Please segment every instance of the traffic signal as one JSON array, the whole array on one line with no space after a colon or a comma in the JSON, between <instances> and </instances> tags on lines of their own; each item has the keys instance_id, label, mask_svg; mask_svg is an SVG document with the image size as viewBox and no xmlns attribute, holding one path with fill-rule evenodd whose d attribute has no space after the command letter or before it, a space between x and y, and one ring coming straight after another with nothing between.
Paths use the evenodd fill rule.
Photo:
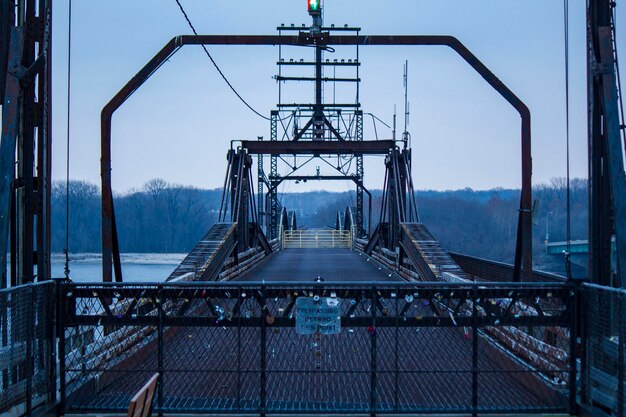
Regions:
<instances>
[{"instance_id":1,"label":"traffic signal","mask_svg":"<svg viewBox=\"0 0 626 417\"><path fill-rule=\"evenodd\" d=\"M310 15L315 16L317 15L321 15L321 0L307 0L308 4L308 11Z\"/></svg>"}]
</instances>

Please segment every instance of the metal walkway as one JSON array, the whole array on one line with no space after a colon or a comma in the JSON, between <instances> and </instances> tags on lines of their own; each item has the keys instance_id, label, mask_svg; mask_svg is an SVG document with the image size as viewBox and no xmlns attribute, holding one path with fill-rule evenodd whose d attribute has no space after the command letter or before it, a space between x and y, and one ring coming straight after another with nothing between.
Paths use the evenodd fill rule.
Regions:
<instances>
[{"instance_id":1,"label":"metal walkway","mask_svg":"<svg viewBox=\"0 0 626 417\"><path fill-rule=\"evenodd\" d=\"M459 266L437 240L428 230L423 223L403 223L401 226L401 237L400 244L404 249L416 269L426 282L430 280L459 282L468 279L467 275Z\"/></svg>"},{"instance_id":2,"label":"metal walkway","mask_svg":"<svg viewBox=\"0 0 626 417\"><path fill-rule=\"evenodd\" d=\"M205 280L214 280L219 273L224 262L231 253L237 242L234 233L236 223L215 223L175 270L169 276L165 281L174 281L188 274L193 274L193 279Z\"/></svg>"},{"instance_id":3,"label":"metal walkway","mask_svg":"<svg viewBox=\"0 0 626 417\"><path fill-rule=\"evenodd\" d=\"M389 281L394 282L401 281L400 277L375 264L372 259L365 255L361 255L349 249L288 249L272 255L261 264L234 281L277 282L288 282L299 281L309 283L313 282L319 277L326 282L356 282Z\"/></svg>"}]
</instances>

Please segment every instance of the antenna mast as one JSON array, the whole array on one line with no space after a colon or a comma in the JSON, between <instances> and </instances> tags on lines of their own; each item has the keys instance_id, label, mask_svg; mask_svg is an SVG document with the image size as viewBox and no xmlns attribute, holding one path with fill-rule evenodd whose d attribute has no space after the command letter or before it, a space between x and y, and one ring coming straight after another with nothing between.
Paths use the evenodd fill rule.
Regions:
<instances>
[{"instance_id":1,"label":"antenna mast","mask_svg":"<svg viewBox=\"0 0 626 417\"><path fill-rule=\"evenodd\" d=\"M408 129L410 112L408 98L408 60L405 60L403 81L405 92L405 100L404 107L405 105L404 124L404 131L402 135L402 139L404 143L404 148L406 149L408 145L409 137Z\"/></svg>"}]
</instances>

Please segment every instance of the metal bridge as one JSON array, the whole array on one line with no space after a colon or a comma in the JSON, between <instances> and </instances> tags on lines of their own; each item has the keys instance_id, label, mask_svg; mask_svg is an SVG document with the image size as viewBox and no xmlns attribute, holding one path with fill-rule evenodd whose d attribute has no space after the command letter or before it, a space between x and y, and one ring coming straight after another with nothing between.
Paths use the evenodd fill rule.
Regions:
<instances>
[{"instance_id":1,"label":"metal bridge","mask_svg":"<svg viewBox=\"0 0 626 417\"><path fill-rule=\"evenodd\" d=\"M4 102L0 166L0 265L4 273L0 298L0 414L31 415L35 407L67 413L124 411L131 397L153 372L160 373L155 409L160 413L235 413L239 414L298 413L568 413L624 416L626 391L626 293L623 269L626 264L626 202L613 33L610 1L588 1L590 192L589 282L584 283L532 270L532 213L530 112L521 100L457 39L449 36L400 35L362 35L359 27L324 27L319 1L309 2L311 27L277 27L278 35L181 36L171 39L102 110L102 213L103 283L78 284L50 278L50 64L51 1L17 0L0 2L0 91ZM279 49L277 81L314 82L315 103L286 103L281 99L270 115L270 140L245 140L231 145L218 219L165 282L145 284L124 283L111 182L112 114L182 46L209 45L276 45ZM372 45L425 45L450 47L520 114L522 179L514 265L507 265L446 251L419 217L413 188L411 154L406 131L401 138L364 138L363 111L359 102L359 49ZM284 181L347 180L355 184L356 205L338 213L334 229L310 230L281 204L276 188ZM385 179L378 219L374 217L371 195L364 182L363 156L378 155L384 157ZM324 100L323 84L340 81L355 86L356 103L330 104ZM298 171L314 159L333 168L332 174L305 175ZM354 56L334 62L322 57L335 46L354 47ZM315 52L313 61L289 61L289 49L306 47ZM350 78L324 77L323 68L341 66L354 72ZM312 66L315 77L292 77L286 68ZM614 238L617 268L612 271L610 248ZM7 253L11 260L11 272L6 274Z\"/></svg>"}]
</instances>

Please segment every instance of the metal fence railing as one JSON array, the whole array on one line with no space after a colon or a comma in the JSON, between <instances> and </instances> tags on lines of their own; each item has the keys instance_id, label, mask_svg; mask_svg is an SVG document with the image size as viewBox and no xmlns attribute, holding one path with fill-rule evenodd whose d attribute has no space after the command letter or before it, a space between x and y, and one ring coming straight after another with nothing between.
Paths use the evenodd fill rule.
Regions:
<instances>
[{"instance_id":1,"label":"metal fence railing","mask_svg":"<svg viewBox=\"0 0 626 417\"><path fill-rule=\"evenodd\" d=\"M41 284L32 284L0 290L0 415L30 415L32 409L40 404L52 403L56 400L55 351L54 324L56 295L54 282L49 281Z\"/></svg>"},{"instance_id":2,"label":"metal fence railing","mask_svg":"<svg viewBox=\"0 0 626 417\"><path fill-rule=\"evenodd\" d=\"M342 231L329 229L320 230L308 229L300 229L291 231L287 230L283 231L282 238L282 245L283 249L288 248L352 248L352 235L351 231L347 230Z\"/></svg>"},{"instance_id":3,"label":"metal fence railing","mask_svg":"<svg viewBox=\"0 0 626 417\"><path fill-rule=\"evenodd\" d=\"M490 283L486 284L414 283L363 285L332 283L263 285L254 283L116 284L81 284L49 282L0 290L0 414L27 415L40 404L53 405L59 395L61 411L125 411L131 397L155 371L163 374L155 402L157 410L168 412L281 413L320 412L349 413L354 412L383 413L572 412L577 404L615 417L626 415L626 291L592 285ZM338 308L337 334L326 334L324 316L307 318L319 329L304 335L297 319L305 317L298 300L305 299L312 306L331 300ZM575 328L580 330L578 339L571 337ZM55 333L60 339L55 352Z\"/></svg>"},{"instance_id":4,"label":"metal fence railing","mask_svg":"<svg viewBox=\"0 0 626 417\"><path fill-rule=\"evenodd\" d=\"M408 283L371 285L286 283L278 285L206 283L155 285L122 284L101 285L62 284L59 289L62 336L59 351L61 359L61 408L65 411L123 411L131 397L155 371L161 374L154 407L162 412L285 413L311 412L344 413L363 412L374 413L563 412L574 408L576 370L570 334L575 325L577 300L575 288L566 284L492 284Z\"/></svg>"},{"instance_id":5,"label":"metal fence railing","mask_svg":"<svg viewBox=\"0 0 626 417\"><path fill-rule=\"evenodd\" d=\"M626 398L626 371L625 367L626 355L626 291L593 285L585 284L581 289L583 297L582 314L582 330L584 353L581 358L581 377L580 396L582 402L609 415L618 416L626 416L625 402Z\"/></svg>"}]
</instances>

